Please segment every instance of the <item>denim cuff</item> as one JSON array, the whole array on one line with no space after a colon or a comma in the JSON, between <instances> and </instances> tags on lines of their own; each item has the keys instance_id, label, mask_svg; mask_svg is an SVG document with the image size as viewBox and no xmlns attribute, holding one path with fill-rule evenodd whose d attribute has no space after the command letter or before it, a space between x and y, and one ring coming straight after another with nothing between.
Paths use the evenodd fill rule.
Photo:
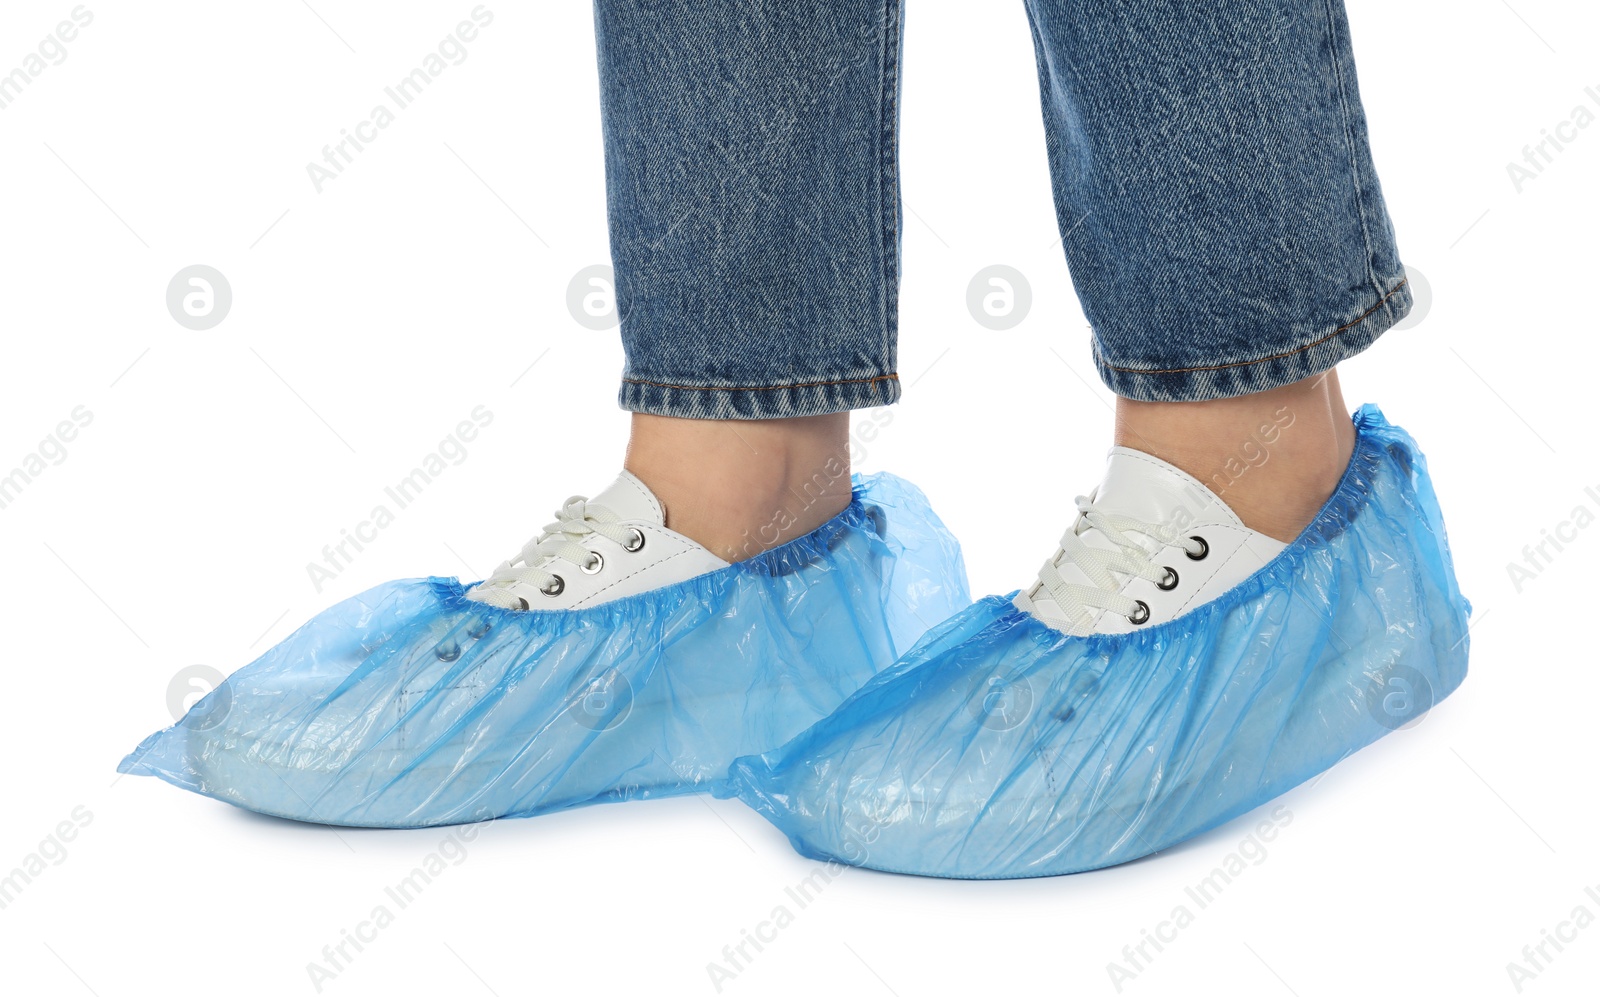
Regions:
<instances>
[{"instance_id":1,"label":"denim cuff","mask_svg":"<svg viewBox=\"0 0 1600 997\"><path fill-rule=\"evenodd\" d=\"M1094 343L1094 361L1102 380L1116 395L1138 401L1174 402L1197 401L1235 397L1291 384L1334 367L1340 362L1364 350L1410 311L1413 296L1405 278L1399 279L1377 302L1364 305L1354 318L1342 322L1301 347L1252 360L1179 369L1151 370L1114 366L1106 358L1097 339Z\"/></svg>"},{"instance_id":2,"label":"denim cuff","mask_svg":"<svg viewBox=\"0 0 1600 997\"><path fill-rule=\"evenodd\" d=\"M755 420L817 415L892 404L900 399L901 386L897 373L878 376L773 386L740 387L667 384L636 378L624 378L619 392L619 405L627 411L681 418Z\"/></svg>"}]
</instances>

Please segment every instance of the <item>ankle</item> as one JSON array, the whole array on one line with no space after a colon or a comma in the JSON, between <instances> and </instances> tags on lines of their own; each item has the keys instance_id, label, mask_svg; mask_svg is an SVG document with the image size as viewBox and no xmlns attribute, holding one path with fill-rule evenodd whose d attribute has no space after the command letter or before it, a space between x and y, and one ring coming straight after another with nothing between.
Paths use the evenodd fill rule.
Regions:
<instances>
[{"instance_id":1,"label":"ankle","mask_svg":"<svg viewBox=\"0 0 1600 997\"><path fill-rule=\"evenodd\" d=\"M666 509L667 527L692 539L727 561L743 560L816 529L847 507L851 499L848 412L817 416L755 421L679 419L635 413L624 467L650 487Z\"/></svg>"},{"instance_id":2,"label":"ankle","mask_svg":"<svg viewBox=\"0 0 1600 997\"><path fill-rule=\"evenodd\" d=\"M1149 453L1178 467L1200 480L1232 509L1249 528L1285 542L1292 541L1315 516L1341 480L1354 446L1354 429L1334 370L1289 385L1240 397L1201 402L1151 403L1118 399L1116 444Z\"/></svg>"}]
</instances>

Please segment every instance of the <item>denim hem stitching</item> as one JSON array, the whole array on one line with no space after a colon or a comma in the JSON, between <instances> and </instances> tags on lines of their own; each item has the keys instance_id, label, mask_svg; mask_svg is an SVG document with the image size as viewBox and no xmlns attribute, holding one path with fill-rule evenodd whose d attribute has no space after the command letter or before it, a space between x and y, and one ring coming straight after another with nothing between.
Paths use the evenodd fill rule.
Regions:
<instances>
[{"instance_id":1,"label":"denim hem stitching","mask_svg":"<svg viewBox=\"0 0 1600 997\"><path fill-rule=\"evenodd\" d=\"M891 366L897 362L898 317L898 292L900 276L900 196L898 166L898 138L901 47L903 43L902 24L903 0L885 0L881 19L879 124L878 139L880 214L880 259L883 280L880 289L880 310L884 357Z\"/></svg>"},{"instance_id":2,"label":"denim hem stitching","mask_svg":"<svg viewBox=\"0 0 1600 997\"><path fill-rule=\"evenodd\" d=\"M1361 181L1361 166L1345 77L1344 55L1350 48L1348 25L1344 25L1345 33L1341 36L1339 18L1332 0L1325 0L1324 5L1329 33L1329 53L1345 140L1349 154L1350 176L1355 198L1355 207L1366 255L1367 276L1374 291L1381 292L1381 285L1373 266L1374 250L1367 215L1367 197Z\"/></svg>"},{"instance_id":3,"label":"denim hem stitching","mask_svg":"<svg viewBox=\"0 0 1600 997\"><path fill-rule=\"evenodd\" d=\"M767 386L739 387L711 386L697 386L663 383L631 378L622 378L624 384L636 384L668 389L702 391L765 391L798 389L847 384L870 383L885 381L899 381L898 373L867 378L848 379Z\"/></svg>"},{"instance_id":4,"label":"denim hem stitching","mask_svg":"<svg viewBox=\"0 0 1600 997\"><path fill-rule=\"evenodd\" d=\"M1159 375L1215 370L1258 364L1289 357L1315 347L1359 325L1385 305L1390 298L1408 283L1409 278L1401 280L1374 305L1352 321L1337 328L1328 334L1306 345L1284 352L1252 360L1205 366L1159 370L1119 367L1102 361L1107 369L1121 373Z\"/></svg>"}]
</instances>

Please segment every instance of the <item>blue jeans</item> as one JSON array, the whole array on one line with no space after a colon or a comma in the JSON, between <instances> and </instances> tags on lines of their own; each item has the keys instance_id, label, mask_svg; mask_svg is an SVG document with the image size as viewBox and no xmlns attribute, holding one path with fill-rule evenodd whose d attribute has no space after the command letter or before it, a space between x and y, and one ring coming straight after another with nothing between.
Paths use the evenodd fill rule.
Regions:
<instances>
[{"instance_id":1,"label":"blue jeans","mask_svg":"<svg viewBox=\"0 0 1600 997\"><path fill-rule=\"evenodd\" d=\"M1140 400L1187 401L1236 396L1300 381L1362 350L1407 313L1411 299L1370 155L1342 0L1139 0L1025 0L1035 43L1058 225L1077 293L1093 330L1093 356L1102 379L1116 394ZM756 419L827 413L897 401L896 339L901 220L897 134L902 0L595 0L611 239L626 365L619 399L624 409L677 417Z\"/></svg>"}]
</instances>

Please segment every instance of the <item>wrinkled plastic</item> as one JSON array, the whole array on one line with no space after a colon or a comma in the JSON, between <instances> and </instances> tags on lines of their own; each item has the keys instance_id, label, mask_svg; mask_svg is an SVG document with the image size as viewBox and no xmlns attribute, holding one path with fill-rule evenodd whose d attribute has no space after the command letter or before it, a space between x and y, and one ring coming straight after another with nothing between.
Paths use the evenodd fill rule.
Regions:
<instances>
[{"instance_id":1,"label":"wrinkled plastic","mask_svg":"<svg viewBox=\"0 0 1600 997\"><path fill-rule=\"evenodd\" d=\"M121 772L158 776L176 786L263 813L325 824L395 827L438 825L535 814L596 802L668 796L710 788L737 755L771 749L819 719L937 623L970 603L959 547L915 487L888 474L857 478L851 506L820 529L761 555L682 583L586 609L518 612L472 602L454 577L389 582L327 609L206 696L177 724L146 739L118 766Z\"/></svg>"},{"instance_id":2,"label":"wrinkled plastic","mask_svg":"<svg viewBox=\"0 0 1600 997\"><path fill-rule=\"evenodd\" d=\"M776 825L802 854L892 872L959 878L1005 878L1056 875L1110 866L1154 853L1257 807L1422 714L1461 684L1467 668L1467 604L1457 588L1441 515L1422 458L1410 437L1369 405L1358 412L1356 452L1336 492L1300 537L1254 575L1216 600L1169 622L1124 634L1067 637L1014 608L1009 597L989 597L927 634L909 654L796 739L764 756L741 758L719 795L737 795Z\"/></svg>"}]
</instances>

